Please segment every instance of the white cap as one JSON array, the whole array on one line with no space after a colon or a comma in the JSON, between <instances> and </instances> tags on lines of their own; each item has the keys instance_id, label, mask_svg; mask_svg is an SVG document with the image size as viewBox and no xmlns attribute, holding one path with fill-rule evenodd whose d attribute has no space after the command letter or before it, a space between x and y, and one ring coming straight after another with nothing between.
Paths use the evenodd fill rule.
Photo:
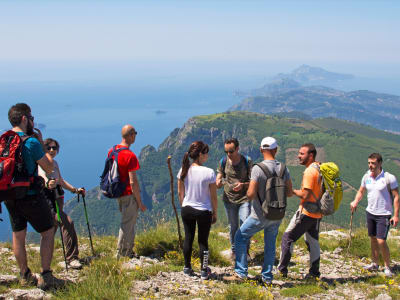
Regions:
<instances>
[{"instance_id":1,"label":"white cap","mask_svg":"<svg viewBox=\"0 0 400 300\"><path fill-rule=\"evenodd\" d=\"M272 137L264 137L260 145L261 149L265 149L270 150L274 149L278 147L276 139Z\"/></svg>"}]
</instances>

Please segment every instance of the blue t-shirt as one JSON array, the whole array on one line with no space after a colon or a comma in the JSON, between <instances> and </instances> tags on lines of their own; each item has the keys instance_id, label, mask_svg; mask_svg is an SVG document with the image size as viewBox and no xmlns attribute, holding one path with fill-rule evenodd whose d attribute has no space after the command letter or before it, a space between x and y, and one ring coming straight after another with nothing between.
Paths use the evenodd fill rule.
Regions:
<instances>
[{"instance_id":1,"label":"blue t-shirt","mask_svg":"<svg viewBox=\"0 0 400 300\"><path fill-rule=\"evenodd\" d=\"M37 138L33 137L29 137L26 141L22 150L22 156L24 161L25 167L27 171L29 176L36 176L38 172L37 168L37 164L36 162L42 158L45 154L45 153L41 144ZM27 194L30 195L34 195L37 193L33 190L29 190ZM26 135L22 132L18 132L16 133L20 136Z\"/></svg>"}]
</instances>

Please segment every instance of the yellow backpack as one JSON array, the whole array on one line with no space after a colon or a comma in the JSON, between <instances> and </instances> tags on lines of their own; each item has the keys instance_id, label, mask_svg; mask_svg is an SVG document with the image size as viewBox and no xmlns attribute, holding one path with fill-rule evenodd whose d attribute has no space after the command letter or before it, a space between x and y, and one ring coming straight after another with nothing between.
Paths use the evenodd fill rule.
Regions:
<instances>
[{"instance_id":1,"label":"yellow backpack","mask_svg":"<svg viewBox=\"0 0 400 300\"><path fill-rule=\"evenodd\" d=\"M323 191L319 198L318 198L312 193L318 203L311 203L305 206L307 210L314 209L310 212L319 212L326 216L331 215L336 212L340 205L343 197L342 181L341 180L338 166L332 162L321 163L323 164L313 163L312 166L318 170L320 174L322 180L321 184L323 184ZM313 207L307 207L309 206L315 206Z\"/></svg>"}]
</instances>

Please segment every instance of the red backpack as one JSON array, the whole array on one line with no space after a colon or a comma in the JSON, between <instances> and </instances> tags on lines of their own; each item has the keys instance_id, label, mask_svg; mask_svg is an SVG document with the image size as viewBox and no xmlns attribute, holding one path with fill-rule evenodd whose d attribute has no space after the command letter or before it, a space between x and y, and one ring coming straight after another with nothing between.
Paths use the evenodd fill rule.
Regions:
<instances>
[{"instance_id":1,"label":"red backpack","mask_svg":"<svg viewBox=\"0 0 400 300\"><path fill-rule=\"evenodd\" d=\"M24 197L32 181L33 177L28 175L25 166L22 155L22 147L29 137L30 136L19 136L16 132L9 130L1 135L0 140L0 201L18 199ZM0 207L0 213L1 211L1 205Z\"/></svg>"}]
</instances>

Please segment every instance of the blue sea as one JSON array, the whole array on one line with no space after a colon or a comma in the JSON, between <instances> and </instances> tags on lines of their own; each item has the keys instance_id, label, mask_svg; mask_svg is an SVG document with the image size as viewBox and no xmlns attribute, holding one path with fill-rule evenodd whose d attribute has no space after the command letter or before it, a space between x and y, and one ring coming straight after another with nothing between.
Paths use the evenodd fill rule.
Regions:
<instances>
[{"instance_id":1,"label":"blue sea","mask_svg":"<svg viewBox=\"0 0 400 300\"><path fill-rule=\"evenodd\" d=\"M206 78L188 79L184 77L174 78L166 77L129 80L99 80L95 81L81 80L72 81L62 80L0 82L0 100L1 106L0 131L7 130L10 126L7 117L7 112L10 106L18 102L24 102L30 104L36 125L42 129L43 138L52 137L59 141L61 147L57 160L64 178L75 186L90 189L98 185L108 149L121 141L120 133L121 127L128 123L134 125L138 134L132 149L138 156L142 147L149 144L157 147L175 128L180 127L192 116L222 112L242 100L233 95L234 90L245 90L261 87L267 78L263 76L250 76L244 77L240 75L218 79ZM400 94L398 79L392 82L368 79L362 80L358 79L351 84L333 87L349 90L362 88L384 92ZM0 241L9 240L11 236L11 231L6 210L3 204L3 212L1 216L5 221L0 223ZM72 194L66 193L66 199L70 198Z\"/></svg>"}]
</instances>

